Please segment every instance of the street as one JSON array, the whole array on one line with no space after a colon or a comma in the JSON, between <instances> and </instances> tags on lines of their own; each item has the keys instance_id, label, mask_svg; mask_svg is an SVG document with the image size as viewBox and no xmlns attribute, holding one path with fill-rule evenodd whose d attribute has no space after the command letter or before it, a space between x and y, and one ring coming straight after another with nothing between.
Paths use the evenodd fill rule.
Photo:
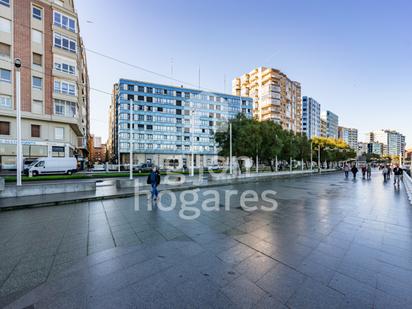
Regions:
<instances>
[{"instance_id":1,"label":"street","mask_svg":"<svg viewBox=\"0 0 412 309\"><path fill-rule=\"evenodd\" d=\"M234 197L227 212L221 204L218 211L201 211L197 219L185 220L179 216L181 191L177 197L177 207L170 211L163 211L158 208L148 211L146 196L139 197L140 211L135 211L135 201L131 198L107 200L78 204L0 212L0 307L21 308L35 304L38 308L49 307L102 308L161 307L192 308L196 307L231 308L404 308L412 306L412 252L411 207L402 186L400 191L395 191L391 182L384 184L381 173L373 173L371 181L344 179L344 173L273 180L269 182L240 184L200 190L196 207L200 210L204 191L217 189L220 197L228 190L255 190L260 198L264 190L276 191L277 209L270 212L260 211L248 212L239 207L238 198ZM163 205L167 206L172 199L166 198ZM260 200L256 204L265 204Z\"/></svg>"}]
</instances>

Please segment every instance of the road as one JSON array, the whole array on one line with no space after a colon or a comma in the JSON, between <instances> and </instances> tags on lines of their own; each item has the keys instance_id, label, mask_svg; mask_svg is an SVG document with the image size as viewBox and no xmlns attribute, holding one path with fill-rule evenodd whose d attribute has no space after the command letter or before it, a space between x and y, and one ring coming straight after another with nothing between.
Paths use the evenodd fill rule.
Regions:
<instances>
[{"instance_id":1,"label":"road","mask_svg":"<svg viewBox=\"0 0 412 309\"><path fill-rule=\"evenodd\" d=\"M260 198L265 190L276 191L277 209L270 212L260 210L248 212L239 207L239 199L234 195L228 211L221 199L218 211L201 211L197 219L185 220L179 214L181 203L173 210L166 211L156 208L152 211L147 211L147 199L138 198L140 210L135 211L136 201L132 199L108 200L81 204L13 211L0 213L0 307L11 303L18 308L33 305L55 307L70 306L78 308L182 307L247 308L344 308L362 307L373 308L404 308L412 306L412 252L411 207L402 188L397 192L390 183L384 184L381 175L376 173L371 181L344 179L342 174L304 177L216 188L220 198L229 190L255 190ZM195 207L200 210L208 188L197 192L200 197ZM171 205L172 197L163 196L164 206ZM247 205L268 205L260 199ZM190 201L190 195L185 195L185 200Z\"/></svg>"}]
</instances>

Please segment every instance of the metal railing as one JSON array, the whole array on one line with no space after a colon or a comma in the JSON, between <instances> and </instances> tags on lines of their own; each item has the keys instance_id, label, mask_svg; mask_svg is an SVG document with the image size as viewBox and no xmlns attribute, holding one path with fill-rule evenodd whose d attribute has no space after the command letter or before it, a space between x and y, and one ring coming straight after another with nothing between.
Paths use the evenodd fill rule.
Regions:
<instances>
[{"instance_id":1,"label":"metal railing","mask_svg":"<svg viewBox=\"0 0 412 309\"><path fill-rule=\"evenodd\" d=\"M408 173L404 172L403 175L403 181L405 188L406 191L408 195L409 200L412 206L412 179L409 175Z\"/></svg>"}]
</instances>

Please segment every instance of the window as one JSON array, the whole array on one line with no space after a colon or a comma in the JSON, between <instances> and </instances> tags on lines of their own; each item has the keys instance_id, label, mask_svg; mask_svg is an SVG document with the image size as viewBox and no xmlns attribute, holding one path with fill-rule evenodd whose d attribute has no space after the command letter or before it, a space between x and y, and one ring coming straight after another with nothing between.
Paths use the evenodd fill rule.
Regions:
<instances>
[{"instance_id":1,"label":"window","mask_svg":"<svg viewBox=\"0 0 412 309\"><path fill-rule=\"evenodd\" d=\"M33 6L32 9L32 14L33 18L40 20L42 20L42 9L35 6Z\"/></svg>"},{"instance_id":2,"label":"window","mask_svg":"<svg viewBox=\"0 0 412 309\"><path fill-rule=\"evenodd\" d=\"M64 138L64 128L62 127L56 127L55 130L55 139L58 140L63 140Z\"/></svg>"},{"instance_id":3,"label":"window","mask_svg":"<svg viewBox=\"0 0 412 309\"><path fill-rule=\"evenodd\" d=\"M77 114L77 103L63 100L54 99L54 114L56 115L68 117L75 117Z\"/></svg>"},{"instance_id":4,"label":"window","mask_svg":"<svg viewBox=\"0 0 412 309\"><path fill-rule=\"evenodd\" d=\"M65 157L65 147L63 146L52 146L52 156L55 157ZM58 129L64 129L62 128L55 128Z\"/></svg>"},{"instance_id":5,"label":"window","mask_svg":"<svg viewBox=\"0 0 412 309\"><path fill-rule=\"evenodd\" d=\"M11 96L4 95L0 95L0 108L6 108L11 109L12 107L12 105Z\"/></svg>"},{"instance_id":6,"label":"window","mask_svg":"<svg viewBox=\"0 0 412 309\"><path fill-rule=\"evenodd\" d=\"M4 69L0 69L0 81L7 82L11 83L11 71L9 70Z\"/></svg>"},{"instance_id":7,"label":"window","mask_svg":"<svg viewBox=\"0 0 412 309\"><path fill-rule=\"evenodd\" d=\"M39 30L32 29L32 41L39 44L42 44L42 32L38 31Z\"/></svg>"},{"instance_id":8,"label":"window","mask_svg":"<svg viewBox=\"0 0 412 309\"><path fill-rule=\"evenodd\" d=\"M11 32L11 21L7 19L0 17L0 32L12 33Z\"/></svg>"},{"instance_id":9,"label":"window","mask_svg":"<svg viewBox=\"0 0 412 309\"><path fill-rule=\"evenodd\" d=\"M74 63L69 61L70 60L56 59L54 63L54 68L58 71L68 74L72 75L76 75L76 67Z\"/></svg>"},{"instance_id":10,"label":"window","mask_svg":"<svg viewBox=\"0 0 412 309\"><path fill-rule=\"evenodd\" d=\"M75 19L63 14L59 12L54 12L54 25L55 25L70 31L72 32L76 32L76 23Z\"/></svg>"},{"instance_id":11,"label":"window","mask_svg":"<svg viewBox=\"0 0 412 309\"><path fill-rule=\"evenodd\" d=\"M42 87L42 78L35 76L33 76L32 83L33 88L40 89L41 91Z\"/></svg>"},{"instance_id":12,"label":"window","mask_svg":"<svg viewBox=\"0 0 412 309\"><path fill-rule=\"evenodd\" d=\"M8 6L9 8L10 4L10 0L0 0L0 4L6 6Z\"/></svg>"},{"instance_id":13,"label":"window","mask_svg":"<svg viewBox=\"0 0 412 309\"><path fill-rule=\"evenodd\" d=\"M0 135L10 135L10 122L0 121Z\"/></svg>"},{"instance_id":14,"label":"window","mask_svg":"<svg viewBox=\"0 0 412 309\"><path fill-rule=\"evenodd\" d=\"M74 40L68 38L59 34L55 33L54 36L54 46L58 48L61 48L70 52L75 53L77 52L77 42Z\"/></svg>"},{"instance_id":15,"label":"window","mask_svg":"<svg viewBox=\"0 0 412 309\"><path fill-rule=\"evenodd\" d=\"M57 93L74 96L76 95L76 85L73 83L66 82L64 81L60 81L56 80L55 82L54 80L54 92Z\"/></svg>"},{"instance_id":16,"label":"window","mask_svg":"<svg viewBox=\"0 0 412 309\"><path fill-rule=\"evenodd\" d=\"M32 107L32 112L36 114L43 114L43 101L39 100L33 100Z\"/></svg>"},{"instance_id":17,"label":"window","mask_svg":"<svg viewBox=\"0 0 412 309\"><path fill-rule=\"evenodd\" d=\"M36 125L32 124L31 127L31 137L40 138L40 125Z\"/></svg>"},{"instance_id":18,"label":"window","mask_svg":"<svg viewBox=\"0 0 412 309\"><path fill-rule=\"evenodd\" d=\"M130 101L130 100L134 101L134 95L128 94L127 96L127 100Z\"/></svg>"},{"instance_id":19,"label":"window","mask_svg":"<svg viewBox=\"0 0 412 309\"><path fill-rule=\"evenodd\" d=\"M42 66L42 55L37 53L33 53L33 64L35 65Z\"/></svg>"},{"instance_id":20,"label":"window","mask_svg":"<svg viewBox=\"0 0 412 309\"><path fill-rule=\"evenodd\" d=\"M6 58L10 59L11 55L11 49L10 45L3 43L0 42L0 57Z\"/></svg>"}]
</instances>

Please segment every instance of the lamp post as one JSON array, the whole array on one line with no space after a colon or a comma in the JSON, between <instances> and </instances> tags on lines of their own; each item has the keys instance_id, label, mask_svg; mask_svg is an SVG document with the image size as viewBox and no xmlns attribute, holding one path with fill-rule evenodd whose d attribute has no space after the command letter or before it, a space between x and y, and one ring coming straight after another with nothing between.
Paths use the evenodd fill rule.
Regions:
<instances>
[{"instance_id":1,"label":"lamp post","mask_svg":"<svg viewBox=\"0 0 412 309\"><path fill-rule=\"evenodd\" d=\"M230 143L229 159L230 169L230 175L234 174L233 173L232 155L232 123L229 123L229 127Z\"/></svg>"},{"instance_id":2,"label":"lamp post","mask_svg":"<svg viewBox=\"0 0 412 309\"><path fill-rule=\"evenodd\" d=\"M17 181L16 186L22 186L22 151L21 128L21 75L20 77L21 60L18 58L15 59L16 77L16 113L17 137L16 135L17 142L16 149L17 147L16 156L16 163L17 173L16 177Z\"/></svg>"},{"instance_id":3,"label":"lamp post","mask_svg":"<svg viewBox=\"0 0 412 309\"><path fill-rule=\"evenodd\" d=\"M129 179L132 180L133 178L133 123L132 104L133 102L134 101L130 100L129 110L130 116L128 117L130 117L129 140L129 170L130 168Z\"/></svg>"},{"instance_id":4,"label":"lamp post","mask_svg":"<svg viewBox=\"0 0 412 309\"><path fill-rule=\"evenodd\" d=\"M190 174L193 178L194 174L194 141L195 119L195 107L193 102L192 105L192 111L191 109L192 117L191 135L191 172Z\"/></svg>"},{"instance_id":5,"label":"lamp post","mask_svg":"<svg viewBox=\"0 0 412 309\"><path fill-rule=\"evenodd\" d=\"M313 165L312 167L313 163L312 165L313 161L313 143L311 140L310 149L310 170L312 173L313 169Z\"/></svg>"}]
</instances>

